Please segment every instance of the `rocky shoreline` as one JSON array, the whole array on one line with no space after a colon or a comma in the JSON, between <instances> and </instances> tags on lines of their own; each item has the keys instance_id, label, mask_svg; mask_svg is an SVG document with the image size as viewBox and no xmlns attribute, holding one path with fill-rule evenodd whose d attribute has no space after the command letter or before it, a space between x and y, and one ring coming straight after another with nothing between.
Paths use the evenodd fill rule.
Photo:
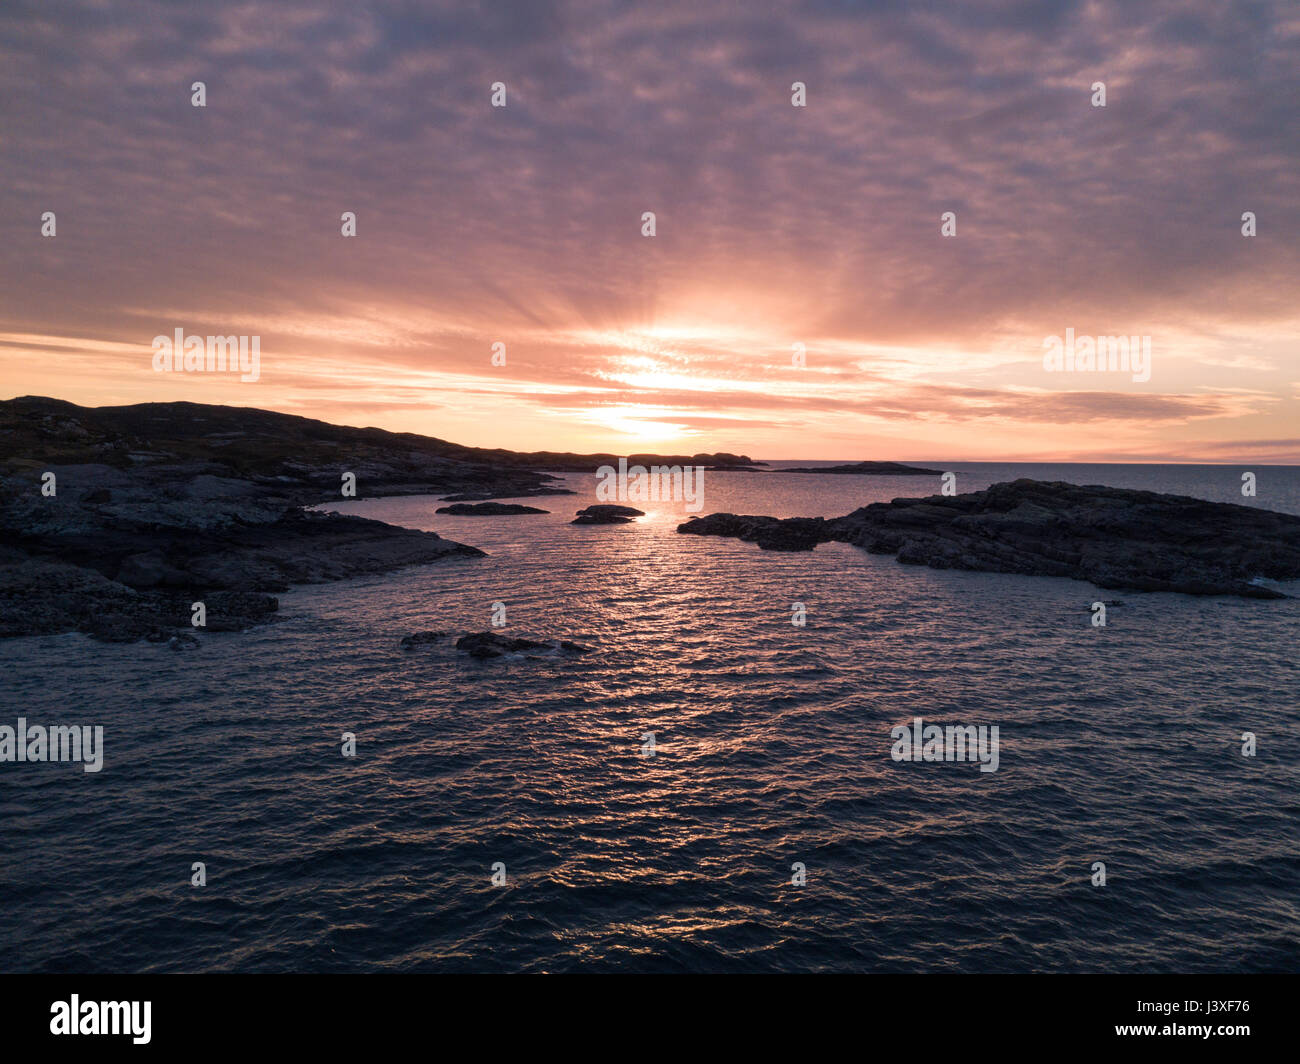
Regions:
<instances>
[{"instance_id":1,"label":"rocky shoreline","mask_svg":"<svg viewBox=\"0 0 1300 1064\"><path fill-rule=\"evenodd\" d=\"M112 643L147 639L180 649L192 643L195 630L234 631L275 620L278 598L290 585L331 581L458 557L482 557L483 551L436 535L347 515L311 512L303 507L349 497L464 491L525 494L549 490L555 477L490 461L442 441L372 429L353 429L261 410L179 403L89 409L52 399L26 398L0 404L0 636L30 636L75 631Z\"/></svg>"},{"instance_id":2,"label":"rocky shoreline","mask_svg":"<svg viewBox=\"0 0 1300 1064\"><path fill-rule=\"evenodd\" d=\"M512 452L485 451L409 434L352 428L256 409L175 403L89 408L38 396L0 402L0 638L78 631L103 641L126 642L147 639L180 649L193 643L197 615L206 631L235 631L276 619L277 597L293 585L337 580L451 559L481 557L485 552L434 534L357 517L303 509L341 499L413 494L486 498L569 493L554 475L529 468ZM541 512L515 505L491 504L490 511ZM586 463L595 470L602 456L589 456ZM584 456L563 456L580 465Z\"/></svg>"},{"instance_id":3,"label":"rocky shoreline","mask_svg":"<svg viewBox=\"0 0 1300 1064\"><path fill-rule=\"evenodd\" d=\"M437 512L481 516L547 513L542 509L487 500L573 494L554 472L594 472L619 456L472 448L420 435L344 426L258 409L177 402L90 408L55 399L29 396L0 402L0 638L79 631L102 641L127 642L146 639L180 649L195 644L193 620L200 615L206 631L235 631L275 620L279 595L292 585L331 581L452 559L481 557L485 552L435 534L306 508L344 499L429 493L451 504ZM711 469L759 470L748 456L721 453L686 456L630 456L647 464L704 465Z\"/></svg>"},{"instance_id":4,"label":"rocky shoreline","mask_svg":"<svg viewBox=\"0 0 1300 1064\"><path fill-rule=\"evenodd\" d=\"M866 506L840 518L790 518L713 514L678 525L679 534L731 536L776 551L812 550L822 542L845 542L873 553L894 554L900 562L935 568L1067 577L1088 581L1099 587L1264 598L1287 598L1281 591L1258 582L1300 579L1300 517L1244 506L1151 492L1022 479L968 494L898 499Z\"/></svg>"},{"instance_id":5,"label":"rocky shoreline","mask_svg":"<svg viewBox=\"0 0 1300 1064\"><path fill-rule=\"evenodd\" d=\"M27 398L0 402L0 638L78 631L104 641L152 640L180 649L193 644L196 614L207 631L235 631L274 620L280 595L290 587L484 555L479 549L426 532L305 508L345 498L411 494L484 498L570 493L551 475L524 467L511 452L483 451L407 434L341 427L267 411L180 403L90 409L51 399ZM769 550L810 550L822 542L843 541L914 565L1081 578L1103 587L1274 598L1282 593L1258 581L1300 579L1300 517L1155 493L1022 480L966 495L893 500L831 520L710 514L677 527L682 534L735 536ZM579 511L573 524L627 524L642 512L633 508L597 504ZM517 503L443 507L439 512L491 515L545 513ZM699 455L741 467L758 468L743 456ZM560 456L593 469L605 456Z\"/></svg>"},{"instance_id":6,"label":"rocky shoreline","mask_svg":"<svg viewBox=\"0 0 1300 1064\"><path fill-rule=\"evenodd\" d=\"M108 642L161 641L180 631L193 632L194 603L202 603L202 627L209 631L235 631L272 620L279 604L274 596L291 585L330 581L457 557L483 556L481 550L428 533L353 516L307 511L272 497L230 498L240 490L240 482L214 484L201 473L189 479L188 493L168 479L142 478L128 490L116 482L125 475L94 465L50 467L63 494L42 497L39 482L13 476L0 479L0 490L8 501L0 511L0 637L79 631ZM112 480L118 486L79 492L85 483ZM164 483L174 491L164 498Z\"/></svg>"}]
</instances>

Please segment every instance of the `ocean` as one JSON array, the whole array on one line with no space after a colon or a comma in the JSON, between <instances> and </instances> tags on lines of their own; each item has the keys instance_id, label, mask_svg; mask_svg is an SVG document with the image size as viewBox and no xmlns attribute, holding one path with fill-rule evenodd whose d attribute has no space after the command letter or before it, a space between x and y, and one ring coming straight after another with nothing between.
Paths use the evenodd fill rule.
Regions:
<instances>
[{"instance_id":1,"label":"ocean","mask_svg":"<svg viewBox=\"0 0 1300 1064\"><path fill-rule=\"evenodd\" d=\"M809 553L770 553L733 539L676 535L683 503L636 503L648 516L629 526L570 526L574 510L594 502L594 475L565 476L578 495L523 500L554 512L544 516L475 518L437 515L434 497L347 500L329 508L438 532L490 555L287 592L276 623L239 634L200 633L199 648L101 644L77 634L0 641L0 723L103 725L104 770L91 774L72 764L0 765L0 969L9 971L1052 972L1233 972L1300 969L1300 598L1272 601L1107 590L1065 579L929 570L832 542ZM949 463L963 493L1018 476L1156 490L1300 514L1300 469L1288 467L1050 465ZM766 473L706 473L701 512L837 516L869 502L938 492L938 479ZM1000 764L893 761L891 729L914 722L999 727ZM420 630L485 631L504 607L504 634L577 641L590 653L474 661L443 642L403 651L401 637ZM1240 473L1257 472L1258 497L1241 499ZM1105 628L1092 625L1092 601L1110 601ZM343 732L356 735L356 757L341 756ZM1256 736L1256 755L1242 756L1244 732Z\"/></svg>"}]
</instances>

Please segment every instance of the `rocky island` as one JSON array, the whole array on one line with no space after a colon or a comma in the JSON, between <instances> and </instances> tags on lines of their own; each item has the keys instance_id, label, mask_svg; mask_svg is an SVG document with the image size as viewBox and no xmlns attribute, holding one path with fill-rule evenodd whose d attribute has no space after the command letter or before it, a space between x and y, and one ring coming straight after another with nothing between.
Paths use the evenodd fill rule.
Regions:
<instances>
[{"instance_id":1,"label":"rocky island","mask_svg":"<svg viewBox=\"0 0 1300 1064\"><path fill-rule=\"evenodd\" d=\"M896 499L889 503L874 503L839 518L790 518L714 514L678 525L679 534L733 536L768 550L810 550L820 543L834 541L852 544L870 552L895 555L900 562L934 568L1069 577L1090 582L1100 587L1265 598L1287 597L1259 581L1300 579L1300 517L1249 507L1152 492L1021 479L969 494Z\"/></svg>"},{"instance_id":2,"label":"rocky island","mask_svg":"<svg viewBox=\"0 0 1300 1064\"><path fill-rule=\"evenodd\" d=\"M854 463L820 467L802 467L783 469L778 472L789 473L849 475L941 475L943 471L921 467L914 467L894 462L876 461L863 461Z\"/></svg>"},{"instance_id":3,"label":"rocky island","mask_svg":"<svg viewBox=\"0 0 1300 1064\"><path fill-rule=\"evenodd\" d=\"M502 516L548 514L548 510L517 504L509 504L494 502L471 503L461 502L437 508L435 513L459 516Z\"/></svg>"},{"instance_id":4,"label":"rocky island","mask_svg":"<svg viewBox=\"0 0 1300 1064\"><path fill-rule=\"evenodd\" d=\"M645 516L645 512L632 507L612 504L595 504L578 511L571 525L597 525L626 524L632 522L636 517Z\"/></svg>"}]
</instances>

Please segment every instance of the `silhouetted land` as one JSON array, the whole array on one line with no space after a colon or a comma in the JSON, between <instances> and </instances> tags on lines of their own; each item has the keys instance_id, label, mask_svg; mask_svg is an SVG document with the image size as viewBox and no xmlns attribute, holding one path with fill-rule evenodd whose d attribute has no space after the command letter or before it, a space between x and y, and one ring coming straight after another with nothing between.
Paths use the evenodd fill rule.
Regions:
<instances>
[{"instance_id":1,"label":"silhouetted land","mask_svg":"<svg viewBox=\"0 0 1300 1064\"><path fill-rule=\"evenodd\" d=\"M784 469L780 472L791 473L845 475L942 475L943 471L921 467L916 467L894 462L864 461L855 463L820 467L801 467Z\"/></svg>"}]
</instances>

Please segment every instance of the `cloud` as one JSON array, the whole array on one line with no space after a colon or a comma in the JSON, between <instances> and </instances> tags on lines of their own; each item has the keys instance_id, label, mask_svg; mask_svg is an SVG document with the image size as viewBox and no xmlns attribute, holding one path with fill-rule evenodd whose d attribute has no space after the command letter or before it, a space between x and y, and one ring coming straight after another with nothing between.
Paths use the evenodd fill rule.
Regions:
<instances>
[{"instance_id":1,"label":"cloud","mask_svg":"<svg viewBox=\"0 0 1300 1064\"><path fill-rule=\"evenodd\" d=\"M1295 22L1284 3L1003 3L945 6L817 0L774 8L585 0L478 4L394 2L60 5L14 0L0 9L0 95L6 98L0 214L1 331L131 346L180 325L263 334L270 382L256 402L282 406L334 388L342 364L360 410L392 411L391 388L481 379L513 382L519 404L568 412L626 401L678 405L701 430L743 414L765 438L813 441L848 413L933 425L997 419L1025 425L1144 422L1177 453L1176 424L1204 418L1242 419L1234 434L1272 437L1289 408L1225 399L1228 380L1291 403L1284 352L1297 335L1294 292L1299 290ZM988 379L989 352L1071 326L1084 333L1154 332L1159 324L1222 337L1183 362L1168 394L1079 393L1072 382ZM653 353L659 366L718 381L711 403L674 385L635 392L604 387L643 333L678 332ZM141 363L100 351L95 388L169 397ZM518 425L519 446L550 447L558 425L554 417ZM797 340L817 353L802 384L779 370ZM491 373L485 348L496 339L509 345L508 373ZM71 382L51 356L46 391L62 394ZM39 237L43 210L57 211L58 238ZM957 212L958 237L940 237L939 214ZM939 378L924 351L956 352ZM339 236L342 211L358 214L357 238ZM807 83L808 107L790 107L791 82ZM191 82L206 82L208 107L190 107ZM1257 213L1259 236L1240 236L1242 211ZM505 82L509 106L489 107L490 85ZM1107 82L1108 107L1089 104L1095 80ZM853 350L874 349L869 372L853 368ZM657 236L640 236L642 211L656 212Z\"/></svg>"}]
</instances>

